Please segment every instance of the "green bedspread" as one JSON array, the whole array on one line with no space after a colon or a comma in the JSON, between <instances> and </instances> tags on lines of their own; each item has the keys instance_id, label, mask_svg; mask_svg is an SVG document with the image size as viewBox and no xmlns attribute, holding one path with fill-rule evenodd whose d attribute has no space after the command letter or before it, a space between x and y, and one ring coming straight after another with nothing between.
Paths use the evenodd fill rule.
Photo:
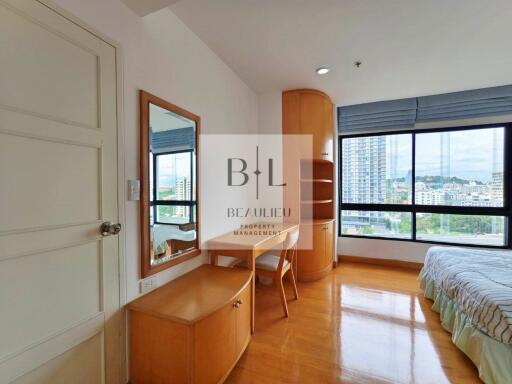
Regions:
<instances>
[{"instance_id":1,"label":"green bedspread","mask_svg":"<svg viewBox=\"0 0 512 384\"><path fill-rule=\"evenodd\" d=\"M487 384L512 384L512 345L506 345L490 337L479 330L472 324L467 316L459 310L457 304L448 297L435 283L423 269L419 277L420 285L424 292L425 297L434 301L432 309L440 314L441 321L444 328L452 334L452 342L471 359L478 369L480 378Z\"/></svg>"}]
</instances>

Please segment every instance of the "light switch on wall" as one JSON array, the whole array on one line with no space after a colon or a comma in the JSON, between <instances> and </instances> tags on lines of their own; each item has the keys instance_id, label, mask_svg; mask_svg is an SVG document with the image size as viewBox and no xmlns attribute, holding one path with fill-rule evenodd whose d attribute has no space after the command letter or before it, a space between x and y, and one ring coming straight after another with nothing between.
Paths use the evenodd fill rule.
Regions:
<instances>
[{"instance_id":1,"label":"light switch on wall","mask_svg":"<svg viewBox=\"0 0 512 384\"><path fill-rule=\"evenodd\" d=\"M143 294L153 290L158 286L157 278L154 276L147 278L140 281L140 293Z\"/></svg>"},{"instance_id":2,"label":"light switch on wall","mask_svg":"<svg viewBox=\"0 0 512 384\"><path fill-rule=\"evenodd\" d=\"M140 200L140 180L129 180L128 183L128 200L132 201L136 201Z\"/></svg>"}]
</instances>

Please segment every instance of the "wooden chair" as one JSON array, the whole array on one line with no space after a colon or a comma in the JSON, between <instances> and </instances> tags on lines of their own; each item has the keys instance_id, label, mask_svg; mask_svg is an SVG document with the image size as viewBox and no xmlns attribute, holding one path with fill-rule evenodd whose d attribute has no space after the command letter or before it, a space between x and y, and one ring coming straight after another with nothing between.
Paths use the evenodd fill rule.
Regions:
<instances>
[{"instance_id":1,"label":"wooden chair","mask_svg":"<svg viewBox=\"0 0 512 384\"><path fill-rule=\"evenodd\" d=\"M297 245L299 234L299 229L289 232L283 244L283 248L279 254L277 250L271 250L255 259L256 275L265 276L272 278L279 291L281 301L286 317L289 316L283 281L284 276L289 273L290 281L291 281L294 294L296 301L298 298L298 294L294 272L293 268L295 264L297 255ZM239 267L247 267L247 261L241 261L234 266Z\"/></svg>"}]
</instances>

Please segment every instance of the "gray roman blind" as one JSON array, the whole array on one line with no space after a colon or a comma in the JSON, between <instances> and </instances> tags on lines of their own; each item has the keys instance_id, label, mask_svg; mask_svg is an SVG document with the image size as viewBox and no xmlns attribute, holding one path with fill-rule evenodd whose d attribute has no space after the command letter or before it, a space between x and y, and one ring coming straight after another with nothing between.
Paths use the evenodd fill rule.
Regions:
<instances>
[{"instance_id":1,"label":"gray roman blind","mask_svg":"<svg viewBox=\"0 0 512 384\"><path fill-rule=\"evenodd\" d=\"M512 114L512 85L502 86L413 98L393 100L347 106L337 107L338 119L338 130L341 135L346 134L386 131L408 128L414 128L417 123L469 119L474 118L507 115Z\"/></svg>"},{"instance_id":2,"label":"gray roman blind","mask_svg":"<svg viewBox=\"0 0 512 384\"><path fill-rule=\"evenodd\" d=\"M347 106L338 108L338 124L340 133L354 133L367 131L384 130L391 130L399 128L409 128L414 127L416 118L417 104L416 98L393 100Z\"/></svg>"},{"instance_id":3,"label":"gray roman blind","mask_svg":"<svg viewBox=\"0 0 512 384\"><path fill-rule=\"evenodd\" d=\"M421 97L418 98L418 105L417 122L425 122L472 118L510 114L512 113L512 85L488 88Z\"/></svg>"},{"instance_id":4,"label":"gray roman blind","mask_svg":"<svg viewBox=\"0 0 512 384\"><path fill-rule=\"evenodd\" d=\"M152 132L151 137L151 146L152 150L156 150L163 149L170 151L175 150L180 150L191 149L195 148L195 135L194 128L190 127L191 128L182 128L159 132Z\"/></svg>"}]
</instances>

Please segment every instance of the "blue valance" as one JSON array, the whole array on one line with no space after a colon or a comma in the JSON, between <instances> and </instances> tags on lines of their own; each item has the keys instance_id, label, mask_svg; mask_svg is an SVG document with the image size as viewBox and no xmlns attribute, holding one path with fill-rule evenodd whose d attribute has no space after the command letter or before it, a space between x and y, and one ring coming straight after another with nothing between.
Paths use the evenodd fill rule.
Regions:
<instances>
[{"instance_id":1,"label":"blue valance","mask_svg":"<svg viewBox=\"0 0 512 384\"><path fill-rule=\"evenodd\" d=\"M188 128L183 128L168 130L169 131L153 132L151 134L151 147L152 151L163 150L169 151L178 150L191 149L195 148L195 134L193 126Z\"/></svg>"},{"instance_id":2,"label":"blue valance","mask_svg":"<svg viewBox=\"0 0 512 384\"><path fill-rule=\"evenodd\" d=\"M414 128L415 123L465 119L512 114L512 85L503 86L413 98L393 100L346 106L338 107L338 129L341 134L348 134L381 131L388 131L406 128Z\"/></svg>"}]
</instances>

